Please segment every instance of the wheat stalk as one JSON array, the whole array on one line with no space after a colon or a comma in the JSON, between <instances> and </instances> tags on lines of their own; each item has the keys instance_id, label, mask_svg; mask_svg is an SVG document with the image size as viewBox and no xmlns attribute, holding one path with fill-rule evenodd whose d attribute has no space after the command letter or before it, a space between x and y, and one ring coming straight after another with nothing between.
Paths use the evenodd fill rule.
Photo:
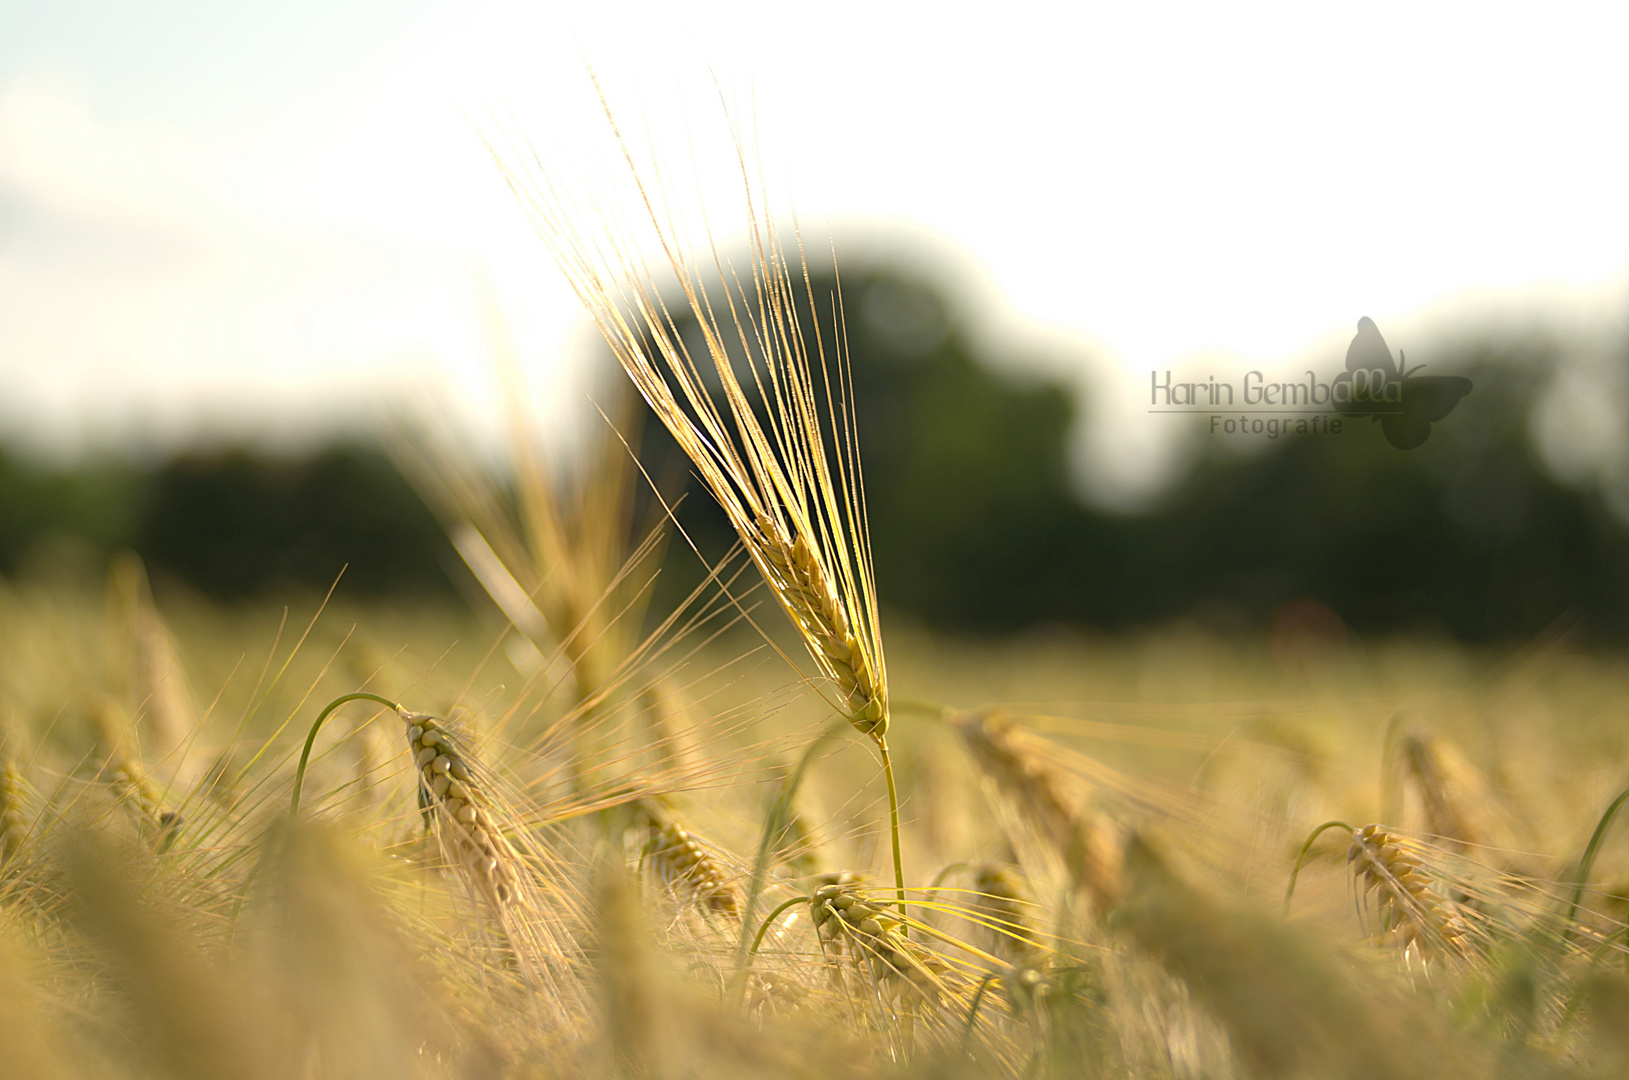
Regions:
<instances>
[{"instance_id":1,"label":"wheat stalk","mask_svg":"<svg viewBox=\"0 0 1629 1080\"><path fill-rule=\"evenodd\" d=\"M813 301L807 262L799 242L797 262L788 258L770 221L760 219L751 182L745 181L750 253L746 280L714 251L709 272L721 283L710 290L703 280L702 262L687 251L641 175L607 105L606 114L645 208L647 221L702 338L701 356L692 351L650 267L633 254L624 237L605 236L597 246L578 235L566 195L546 179L508 170L508 179L613 353L651 408L695 466L820 672L835 691L834 705L858 731L874 739L888 787L897 902L904 916L904 875L900 851L897 792L886 736L889 720L887 682L852 416L845 398L846 362L841 323L831 328L831 347L817 321L803 326L798 304ZM732 340L744 353L756 395L748 395L731 356ZM704 365L717 377L722 405L701 374Z\"/></svg>"}]
</instances>

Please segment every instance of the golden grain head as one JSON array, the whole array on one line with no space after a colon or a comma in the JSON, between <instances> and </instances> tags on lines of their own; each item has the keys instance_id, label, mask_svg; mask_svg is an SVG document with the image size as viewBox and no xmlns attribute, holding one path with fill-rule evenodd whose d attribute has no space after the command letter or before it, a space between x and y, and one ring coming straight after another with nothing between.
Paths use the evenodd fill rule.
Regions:
<instances>
[{"instance_id":1,"label":"golden grain head","mask_svg":"<svg viewBox=\"0 0 1629 1080\"><path fill-rule=\"evenodd\" d=\"M1364 893L1374 895L1380 915L1380 934L1392 937L1406 948L1434 948L1458 951L1465 946L1465 924L1450 901L1433 890L1429 873L1422 859L1399 843L1399 839L1378 824L1370 824L1354 831L1347 857L1357 882Z\"/></svg>"},{"instance_id":2,"label":"golden grain head","mask_svg":"<svg viewBox=\"0 0 1629 1080\"><path fill-rule=\"evenodd\" d=\"M648 833L644 857L660 879L673 888L682 890L694 896L711 912L736 918L740 916L742 901L739 890L717 858L702 841L675 819L672 812L652 798L639 799L639 809Z\"/></svg>"},{"instance_id":3,"label":"golden grain head","mask_svg":"<svg viewBox=\"0 0 1629 1080\"><path fill-rule=\"evenodd\" d=\"M944 961L905 935L901 921L885 906L869 902L850 886L834 884L818 887L811 899L811 917L825 947L837 954L850 956L856 964L863 965L895 999L907 991L933 1001L954 973Z\"/></svg>"},{"instance_id":4,"label":"golden grain head","mask_svg":"<svg viewBox=\"0 0 1629 1080\"><path fill-rule=\"evenodd\" d=\"M638 246L629 235L604 235L609 218L601 214L586 237L571 194L545 178L515 167L509 179L614 355L714 496L822 675L836 691L835 705L861 731L881 738L889 720L887 687L851 403L842 398L847 362L842 326L819 326L800 312L817 307L798 282L808 280L801 244L795 259L783 249L773 221L759 219L750 182L745 193L750 232L745 273L717 256L697 257L671 230L670 221L647 193L661 190L635 175L646 210L643 227L664 253L675 292L632 252ZM677 311L694 320L700 343L681 334Z\"/></svg>"},{"instance_id":5,"label":"golden grain head","mask_svg":"<svg viewBox=\"0 0 1629 1080\"><path fill-rule=\"evenodd\" d=\"M493 822L491 801L476 778L475 771L455 736L449 733L443 721L429 714L400 710L414 764L421 801L454 858L455 865L468 874L479 892L495 909L502 910L515 900L517 884L512 852Z\"/></svg>"}]
</instances>

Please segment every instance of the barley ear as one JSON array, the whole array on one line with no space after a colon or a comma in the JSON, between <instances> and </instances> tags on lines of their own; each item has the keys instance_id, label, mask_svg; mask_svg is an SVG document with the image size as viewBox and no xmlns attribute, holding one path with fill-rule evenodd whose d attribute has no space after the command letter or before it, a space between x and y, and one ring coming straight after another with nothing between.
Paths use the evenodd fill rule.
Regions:
<instances>
[{"instance_id":1,"label":"barley ear","mask_svg":"<svg viewBox=\"0 0 1629 1080\"><path fill-rule=\"evenodd\" d=\"M717 859L700 840L689 832L657 799L648 797L638 800L635 808L647 828L646 858L662 880L673 886L688 890L712 912L739 919L742 909L742 899L739 891Z\"/></svg>"},{"instance_id":2,"label":"barley ear","mask_svg":"<svg viewBox=\"0 0 1629 1080\"><path fill-rule=\"evenodd\" d=\"M1428 872L1420 858L1404 848L1395 837L1379 825L1371 824L1354 831L1348 857L1354 875L1363 890L1376 896L1382 919L1381 932L1395 934L1406 949L1433 947L1458 953L1464 946L1465 926L1450 902L1432 890Z\"/></svg>"},{"instance_id":3,"label":"barley ear","mask_svg":"<svg viewBox=\"0 0 1629 1080\"><path fill-rule=\"evenodd\" d=\"M1124 893L1122 829L1106 816L1078 805L1069 795L1062 776L1042 759L1029 737L999 711L957 712L946 710L946 720L958 731L977 766L1018 808L1063 861L1075 886L1089 896L1100 911L1108 911L1118 903Z\"/></svg>"},{"instance_id":4,"label":"barley ear","mask_svg":"<svg viewBox=\"0 0 1629 1080\"><path fill-rule=\"evenodd\" d=\"M27 838L29 830L29 820L26 803L27 793L26 782L11 756L7 755L0 762L0 867L10 863L22 848Z\"/></svg>"},{"instance_id":5,"label":"barley ear","mask_svg":"<svg viewBox=\"0 0 1629 1080\"><path fill-rule=\"evenodd\" d=\"M458 868L472 880L476 888L500 917L517 897L515 854L493 823L491 799L476 779L470 760L441 720L431 715L398 709L398 714L406 727L407 738L414 761L418 787L424 802L435 815L436 825L446 838Z\"/></svg>"}]
</instances>

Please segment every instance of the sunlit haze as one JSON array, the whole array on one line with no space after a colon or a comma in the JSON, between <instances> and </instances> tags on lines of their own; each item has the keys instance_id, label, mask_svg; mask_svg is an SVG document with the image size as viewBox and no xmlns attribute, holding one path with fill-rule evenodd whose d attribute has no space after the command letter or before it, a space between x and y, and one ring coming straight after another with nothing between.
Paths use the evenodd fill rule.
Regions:
<instances>
[{"instance_id":1,"label":"sunlit haze","mask_svg":"<svg viewBox=\"0 0 1629 1080\"><path fill-rule=\"evenodd\" d=\"M472 433L496 424L496 392L481 296L492 283L542 409L566 437L594 381L579 368L592 333L481 140L517 132L549 163L603 153L607 134L583 62L592 65L635 145L659 144L670 183L698 190L725 239L740 232L740 169L729 153L726 108L754 139L777 208L858 257L904 237L975 311L973 330L991 356L1018 357L1091 390L1099 422L1082 444L1082 467L1100 497L1130 499L1156 485L1181 447L1177 430L1144 413L1149 371L1271 368L1340 357L1360 314L1373 317L1416 358L1469 319L1511 327L1536 320L1583 328L1583 351L1622 328L1629 268L1629 144L1623 139L1625 9L1614 5L1498 11L1482 6L1171 5L936 7L887 3L635 5L305 2L273 6L17 2L0 9L0 439L58 453L126 444L163 448L200 437L300 441L373 416L380 405L438 397ZM1566 438L1551 437L1560 468L1571 467Z\"/></svg>"}]
</instances>

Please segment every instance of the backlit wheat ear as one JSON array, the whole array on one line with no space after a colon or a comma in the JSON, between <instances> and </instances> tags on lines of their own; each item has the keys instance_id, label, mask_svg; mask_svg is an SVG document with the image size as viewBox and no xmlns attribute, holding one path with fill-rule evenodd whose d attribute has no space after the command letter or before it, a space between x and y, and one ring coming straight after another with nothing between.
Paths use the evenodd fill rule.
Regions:
<instances>
[{"instance_id":1,"label":"backlit wheat ear","mask_svg":"<svg viewBox=\"0 0 1629 1080\"><path fill-rule=\"evenodd\" d=\"M1371 824L1353 831L1348 859L1357 882L1364 893L1374 893L1381 916L1381 932L1395 937L1406 949L1435 947L1458 952L1465 945L1465 925L1450 903L1433 891L1421 859L1406 850L1382 826Z\"/></svg>"},{"instance_id":2,"label":"backlit wheat ear","mask_svg":"<svg viewBox=\"0 0 1629 1080\"><path fill-rule=\"evenodd\" d=\"M888 692L847 372L840 299L830 328L819 325L815 300L800 240L796 260L789 259L754 190L742 150L749 254L747 267L730 266L714 249L704 264L679 237L659 190L642 178L607 106L607 115L643 204L648 231L657 242L701 339L699 349L687 340L653 269L634 251L632 238L620 235L580 236L570 196L545 178L509 174L510 185L530 210L534 223L611 350L725 512L742 544L837 697L833 703L857 729L875 740L888 784L897 899L903 915L904 889L894 777L885 737L889 721Z\"/></svg>"},{"instance_id":3,"label":"backlit wheat ear","mask_svg":"<svg viewBox=\"0 0 1629 1080\"><path fill-rule=\"evenodd\" d=\"M1102 911L1114 906L1123 895L1123 842L1118 827L1103 816L1076 807L1066 793L1063 778L1043 760L1029 743L1030 737L999 712L946 713L947 720L961 735L976 764L1015 804L1064 861L1075 885L1089 895Z\"/></svg>"},{"instance_id":4,"label":"backlit wheat ear","mask_svg":"<svg viewBox=\"0 0 1629 1080\"><path fill-rule=\"evenodd\" d=\"M764 430L736 378L724 342L727 332L717 324L694 267L677 258L672 267L683 283L693 316L702 324L713 364L727 391L729 424L703 386L696 366L647 278L636 280L635 304L644 322L638 334L628 326L604 289L588 301L600 308L601 326L630 376L694 463L820 669L837 689L841 708L858 730L881 737L888 722L886 684L874 598L869 548L864 538L857 490L845 490L829 466L809 357L787 306L794 288L778 250L768 254L760 241L755 271L777 298L760 297L761 309L733 331L745 340L752 325L757 340L745 347L764 356L768 379L778 389L773 437ZM644 343L647 334L665 364L666 374L656 368ZM748 300L731 296L730 307Z\"/></svg>"},{"instance_id":5,"label":"backlit wheat ear","mask_svg":"<svg viewBox=\"0 0 1629 1080\"><path fill-rule=\"evenodd\" d=\"M1022 964L1033 958L1039 944L1029 923L1028 911L1032 905L1020 872L1013 864L979 864L974 873L974 888L980 894L972 907L981 915L992 922L996 941L995 953L1016 964Z\"/></svg>"}]
</instances>

